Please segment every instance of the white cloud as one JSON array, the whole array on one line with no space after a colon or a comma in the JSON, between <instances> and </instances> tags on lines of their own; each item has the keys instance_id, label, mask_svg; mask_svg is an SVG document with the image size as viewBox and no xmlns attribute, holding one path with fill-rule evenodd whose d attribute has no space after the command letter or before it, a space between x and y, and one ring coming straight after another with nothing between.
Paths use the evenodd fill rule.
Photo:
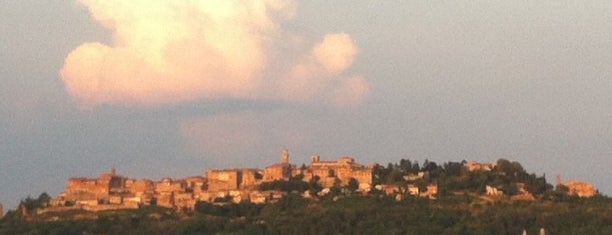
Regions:
<instances>
[{"instance_id":1,"label":"white cloud","mask_svg":"<svg viewBox=\"0 0 612 235\"><path fill-rule=\"evenodd\" d=\"M352 65L354 59L358 52L358 50L351 37L345 33L340 33L336 34L327 34L322 42L314 47L312 53L313 55L323 68L325 68L328 73L334 74L342 72Z\"/></svg>"},{"instance_id":2,"label":"white cloud","mask_svg":"<svg viewBox=\"0 0 612 235\"><path fill-rule=\"evenodd\" d=\"M351 37L345 33L327 34L322 41L314 46L310 53L305 56L302 62L293 67L288 80L283 81L282 90L285 98L292 100L303 100L324 102L339 106L359 104L369 93L369 86L365 78L359 75L347 75L346 70L351 67L358 52L358 50Z\"/></svg>"},{"instance_id":3,"label":"white cloud","mask_svg":"<svg viewBox=\"0 0 612 235\"><path fill-rule=\"evenodd\" d=\"M323 94L337 89L342 92L347 87L332 87L338 82L330 82L330 77L345 77L342 73L352 65L358 50L350 35L345 33L329 34L309 52L305 52L305 62L294 66L292 71L265 72L271 62L268 53L281 38L282 32L280 23L290 19L295 13L295 2L290 0L262 0L252 1L224 0L213 1L195 0L136 0L132 1L112 0L79 0L91 13L93 19L113 32L113 44L107 45L97 42L83 43L68 55L60 72L68 91L82 106L91 107L102 104L127 105L165 105L200 99L234 98L249 99L262 98L310 101ZM350 91L353 102L365 97L367 84L364 79L360 79L359 91ZM297 96L286 96L299 90L304 95ZM268 77L272 74L287 77L281 79ZM284 56L275 56L274 59L282 60Z\"/></svg>"}]
</instances>

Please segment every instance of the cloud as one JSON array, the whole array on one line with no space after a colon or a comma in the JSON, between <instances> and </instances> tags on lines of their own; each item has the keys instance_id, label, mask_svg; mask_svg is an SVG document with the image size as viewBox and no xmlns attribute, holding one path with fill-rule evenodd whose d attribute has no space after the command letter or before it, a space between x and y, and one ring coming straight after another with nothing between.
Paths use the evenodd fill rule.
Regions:
<instances>
[{"instance_id":1,"label":"cloud","mask_svg":"<svg viewBox=\"0 0 612 235\"><path fill-rule=\"evenodd\" d=\"M292 83L309 87L299 100L310 99L323 92L344 91L342 84L326 78L339 75L352 65L358 50L350 35L344 33L328 35L309 52L305 52L305 61L294 66L291 71L266 71L275 61L270 61L269 52L287 36L280 27L282 22L289 20L295 15L296 3L290 0L262 0L250 1L228 0L209 1L199 0L135 0L131 1L113 0L79 0L90 12L93 19L114 33L111 45L95 42L84 43L69 53L60 72L67 91L83 106L92 107L102 104L125 105L165 105L201 99L236 98L243 99L266 99L294 100L298 97L282 95L294 92L296 85L286 85ZM360 92L351 92L354 101L357 94L363 95L364 82ZM274 60L282 60L284 56L273 56ZM284 78L274 78L266 74L274 74ZM340 84L334 88L332 84Z\"/></svg>"},{"instance_id":2,"label":"cloud","mask_svg":"<svg viewBox=\"0 0 612 235\"><path fill-rule=\"evenodd\" d=\"M340 33L336 34L327 34L322 42L314 47L312 53L315 58L326 71L330 73L335 74L343 71L352 65L354 58L357 54L358 50L351 37L345 33Z\"/></svg>"},{"instance_id":3,"label":"cloud","mask_svg":"<svg viewBox=\"0 0 612 235\"><path fill-rule=\"evenodd\" d=\"M348 77L343 79L334 94L333 98L332 103L337 106L352 106L357 105L367 96L370 91L369 85L363 76L354 76L352 77Z\"/></svg>"},{"instance_id":4,"label":"cloud","mask_svg":"<svg viewBox=\"0 0 612 235\"><path fill-rule=\"evenodd\" d=\"M180 125L181 132L186 144L187 151L194 156L202 156L221 161L228 165L248 166L248 162L252 161L252 157L264 157L275 156L277 152L284 148L291 148L302 145L312 139L312 133L301 121L296 126L295 114L286 111L266 112L261 113L245 111L245 112L230 113L206 117L198 117L181 120ZM254 151L270 152L270 155L258 156L252 156Z\"/></svg>"},{"instance_id":5,"label":"cloud","mask_svg":"<svg viewBox=\"0 0 612 235\"><path fill-rule=\"evenodd\" d=\"M368 95L370 89L368 84L364 77L359 75L347 75L345 70L351 67L359 50L350 36L345 33L327 34L322 41L314 46L310 52L304 57L303 61L293 67L289 76L290 79L283 81L281 88L286 99L293 100L319 101L339 106L350 106L358 104Z\"/></svg>"}]
</instances>

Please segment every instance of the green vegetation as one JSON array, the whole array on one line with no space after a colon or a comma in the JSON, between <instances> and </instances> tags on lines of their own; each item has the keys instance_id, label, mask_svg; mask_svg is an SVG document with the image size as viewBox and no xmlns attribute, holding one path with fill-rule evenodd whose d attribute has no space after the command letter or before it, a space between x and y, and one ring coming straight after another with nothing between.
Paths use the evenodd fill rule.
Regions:
<instances>
[{"instance_id":1,"label":"green vegetation","mask_svg":"<svg viewBox=\"0 0 612 235\"><path fill-rule=\"evenodd\" d=\"M297 177L292 177L286 181L280 180L269 182L265 182L259 185L258 189L264 191L270 190L274 190L286 192L303 192L307 190L311 189L311 185L307 182L302 181L303 177L302 175L295 176Z\"/></svg>"},{"instance_id":2,"label":"green vegetation","mask_svg":"<svg viewBox=\"0 0 612 235\"><path fill-rule=\"evenodd\" d=\"M299 194L307 190L319 192L321 188L317 179L305 183L298 177L285 181L278 181L262 184L259 189L286 191L287 195L277 202L268 204L238 203L218 203L198 202L193 211L179 211L151 206L133 210L108 211L95 213L78 210L37 215L33 212L37 208L45 207L50 198L45 193L36 199L29 198L21 202L20 211L10 211L0 221L0 234L478 234L517 235L526 230L528 234L537 234L540 228L545 228L548 234L612 234L612 199L599 195L589 198L580 198L567 195L567 188L559 187L555 189L547 183L545 177L527 173L519 163L500 159L491 171L467 171L460 162L450 162L439 165L433 162L426 161L422 165L406 160L375 169L374 178L377 184L398 185L414 184L420 187L436 182L439 186L439 194L435 200L412 196L399 200L375 190L367 195L354 192L358 183L350 181L346 188L333 187L328 195L305 199ZM535 196L533 201L511 200L510 196L494 197L484 197L485 185L492 185L511 195L519 193L517 183L524 184L525 189ZM420 171L427 172L408 180L403 179L406 174L418 175Z\"/></svg>"}]
</instances>

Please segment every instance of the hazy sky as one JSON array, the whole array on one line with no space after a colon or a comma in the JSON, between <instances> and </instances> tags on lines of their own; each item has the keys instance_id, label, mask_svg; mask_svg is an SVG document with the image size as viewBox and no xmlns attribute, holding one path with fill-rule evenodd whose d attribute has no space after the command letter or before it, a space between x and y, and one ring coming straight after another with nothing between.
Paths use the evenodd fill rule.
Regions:
<instances>
[{"instance_id":1,"label":"hazy sky","mask_svg":"<svg viewBox=\"0 0 612 235\"><path fill-rule=\"evenodd\" d=\"M564 178L590 181L605 194L612 192L612 181L608 180L612 157L612 3L608 1L308 1L220 1L23 0L0 2L0 202L12 207L22 198L46 191L55 196L62 191L69 176L94 177L114 166L122 174L137 178L181 177L202 174L208 168L261 167L280 161L281 149L290 149L292 163L307 163L313 153L327 160L350 154L363 164L396 162L403 158L441 162L468 160L494 162L500 157L521 162L527 171L545 175L552 184L558 173Z\"/></svg>"}]
</instances>

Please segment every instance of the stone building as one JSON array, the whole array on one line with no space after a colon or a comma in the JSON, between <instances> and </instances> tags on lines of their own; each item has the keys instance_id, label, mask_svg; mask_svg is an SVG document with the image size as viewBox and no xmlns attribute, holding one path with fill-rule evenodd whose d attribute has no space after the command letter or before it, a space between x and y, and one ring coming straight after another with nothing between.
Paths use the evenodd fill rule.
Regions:
<instances>
[{"instance_id":1,"label":"stone building","mask_svg":"<svg viewBox=\"0 0 612 235\"><path fill-rule=\"evenodd\" d=\"M289 164L289 154L288 150L283 150L282 155L282 159L281 163L274 164L265 168L263 177L263 181L266 182L277 180L287 180L294 175L295 169L295 165Z\"/></svg>"},{"instance_id":2,"label":"stone building","mask_svg":"<svg viewBox=\"0 0 612 235\"><path fill-rule=\"evenodd\" d=\"M154 183L155 187L155 197L156 205L164 207L173 208L175 207L175 195L182 193L186 191L187 185L184 180L174 180L170 178L165 178L160 181Z\"/></svg>"},{"instance_id":3,"label":"stone building","mask_svg":"<svg viewBox=\"0 0 612 235\"><path fill-rule=\"evenodd\" d=\"M253 188L260 183L262 178L262 174L256 169L228 169L224 170L211 170L207 171L207 191L223 191L243 189Z\"/></svg>"},{"instance_id":4,"label":"stone building","mask_svg":"<svg viewBox=\"0 0 612 235\"><path fill-rule=\"evenodd\" d=\"M494 164L488 163L481 163L473 161L468 162L464 163L464 167L466 167L468 171L472 172L475 171L490 171L494 168Z\"/></svg>"},{"instance_id":5,"label":"stone building","mask_svg":"<svg viewBox=\"0 0 612 235\"><path fill-rule=\"evenodd\" d=\"M102 173L99 177L94 179L86 178L73 178L69 179L66 190L62 195L64 196L64 201L82 202L89 201L87 204L91 204L92 201L107 202L111 193L119 193L126 190L125 185L126 178L117 174L113 168L110 173Z\"/></svg>"},{"instance_id":6,"label":"stone building","mask_svg":"<svg viewBox=\"0 0 612 235\"><path fill-rule=\"evenodd\" d=\"M336 161L322 161L318 155L313 156L310 166L299 168L289 162L289 154L288 150L283 150L281 162L265 168L263 176L263 182L268 182L278 180L287 180L292 177L299 175L303 175L303 180L308 182L314 178L318 178L321 185L325 187L331 187L336 184L341 185L347 185L352 177L359 183L360 189L367 190L371 188L372 178L373 166L366 166L356 163L354 159L350 157L343 157Z\"/></svg>"},{"instance_id":7,"label":"stone building","mask_svg":"<svg viewBox=\"0 0 612 235\"><path fill-rule=\"evenodd\" d=\"M239 189L252 189L254 188L262 182L263 176L262 172L258 169L241 169L239 172L239 179L238 177L239 183Z\"/></svg>"},{"instance_id":8,"label":"stone building","mask_svg":"<svg viewBox=\"0 0 612 235\"><path fill-rule=\"evenodd\" d=\"M131 183L125 185L133 195L139 197L143 198L143 203L148 205L149 204L151 199L155 192L155 183L150 180L143 179L139 180L133 180L127 181Z\"/></svg>"},{"instance_id":9,"label":"stone building","mask_svg":"<svg viewBox=\"0 0 612 235\"><path fill-rule=\"evenodd\" d=\"M595 195L596 191L595 187L591 184L586 182L578 181L569 181L561 183L568 188L568 194L573 196L584 197L591 197Z\"/></svg>"},{"instance_id":10,"label":"stone building","mask_svg":"<svg viewBox=\"0 0 612 235\"><path fill-rule=\"evenodd\" d=\"M189 177L185 179L185 180L187 184L187 189L195 194L198 194L202 192L207 190L207 180L205 177L199 176L192 176L194 177Z\"/></svg>"},{"instance_id":11,"label":"stone building","mask_svg":"<svg viewBox=\"0 0 612 235\"><path fill-rule=\"evenodd\" d=\"M431 198L435 198L437 196L438 192L438 185L436 184L429 184L427 187L427 191L422 194L422 196L428 197Z\"/></svg>"},{"instance_id":12,"label":"stone building","mask_svg":"<svg viewBox=\"0 0 612 235\"><path fill-rule=\"evenodd\" d=\"M170 178L164 178L160 181L154 183L155 187L155 192L161 193L178 192L182 192L186 190L186 186L187 186L186 182L183 180L174 180Z\"/></svg>"},{"instance_id":13,"label":"stone building","mask_svg":"<svg viewBox=\"0 0 612 235\"><path fill-rule=\"evenodd\" d=\"M500 196L504 195L504 192L496 187L488 185L486 185L486 195L491 196Z\"/></svg>"},{"instance_id":14,"label":"stone building","mask_svg":"<svg viewBox=\"0 0 612 235\"><path fill-rule=\"evenodd\" d=\"M191 209L191 210L195 208L196 201L194 197L194 194L189 192L182 192L180 193L176 193L174 196L173 206L176 208L181 208Z\"/></svg>"},{"instance_id":15,"label":"stone building","mask_svg":"<svg viewBox=\"0 0 612 235\"><path fill-rule=\"evenodd\" d=\"M597 192L597 191L593 185L587 182L579 181L575 180L565 181L562 180L560 175L557 175L556 180L556 185L562 185L566 187L568 191L568 195L582 197L590 197L594 196Z\"/></svg>"},{"instance_id":16,"label":"stone building","mask_svg":"<svg viewBox=\"0 0 612 235\"><path fill-rule=\"evenodd\" d=\"M230 170L207 170L208 187L209 192L210 191L233 190L238 188L238 169L232 169Z\"/></svg>"},{"instance_id":17,"label":"stone building","mask_svg":"<svg viewBox=\"0 0 612 235\"><path fill-rule=\"evenodd\" d=\"M315 177L319 177L319 182L325 187L332 187L334 184L347 185L352 177L359 183L361 189L370 189L372 182L372 178L373 166L366 166L356 163L354 159L346 156L336 161L324 161L320 160L320 156L316 155L312 157L311 165L307 168L299 172L304 175L304 180L307 181Z\"/></svg>"},{"instance_id":18,"label":"stone building","mask_svg":"<svg viewBox=\"0 0 612 235\"><path fill-rule=\"evenodd\" d=\"M101 185L97 179L79 178L73 178L69 179L65 193L65 201L74 201L97 200L103 200L108 198L109 189L107 185Z\"/></svg>"}]
</instances>

